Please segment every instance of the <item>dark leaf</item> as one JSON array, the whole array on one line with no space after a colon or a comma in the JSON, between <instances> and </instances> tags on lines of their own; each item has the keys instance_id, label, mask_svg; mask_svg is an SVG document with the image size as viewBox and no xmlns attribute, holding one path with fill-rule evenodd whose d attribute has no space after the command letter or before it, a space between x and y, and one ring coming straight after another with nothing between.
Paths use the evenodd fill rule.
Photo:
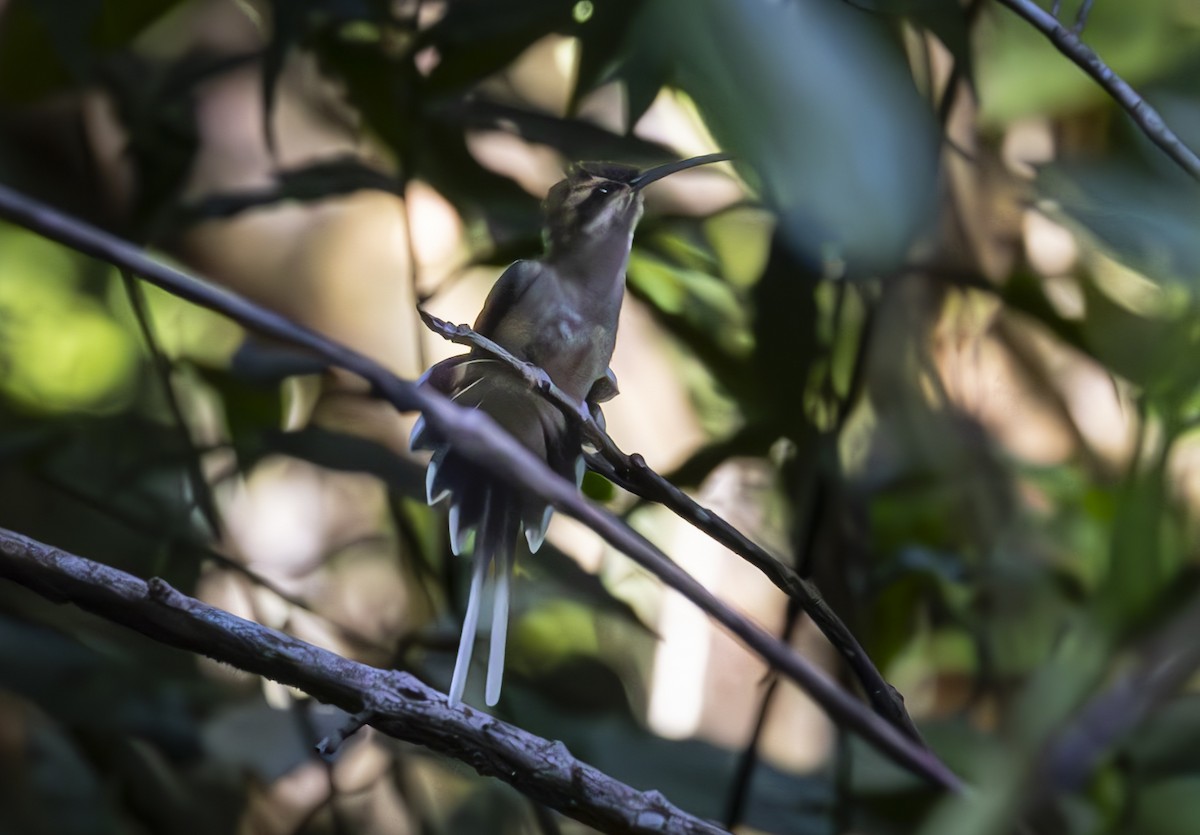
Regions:
<instances>
[{"instance_id":1,"label":"dark leaf","mask_svg":"<svg viewBox=\"0 0 1200 835\"><path fill-rule=\"evenodd\" d=\"M849 4L861 9L888 16L907 19L933 33L952 55L962 76L970 80L973 76L973 65L970 48L970 33L967 18L967 10L959 0L847 0Z\"/></svg>"},{"instance_id":2,"label":"dark leaf","mask_svg":"<svg viewBox=\"0 0 1200 835\"><path fill-rule=\"evenodd\" d=\"M842 3L817 0L726 2L719 0L653 0L639 17L636 49L665 52L671 56L675 82L692 96L721 148L734 154L756 177L756 186L777 215L789 245L822 266L822 271L861 276L889 270L902 262L913 240L930 222L938 177L938 138L929 109L914 87L904 55L876 18Z\"/></svg>"},{"instance_id":3,"label":"dark leaf","mask_svg":"<svg viewBox=\"0 0 1200 835\"><path fill-rule=\"evenodd\" d=\"M395 178L369 166L356 157L342 157L294 169L281 171L276 176L278 184L272 188L208 195L196 202L184 205L178 210L176 223L183 226L206 219L231 217L249 209L291 200L302 201L313 201L363 190L376 190L402 195L401 185Z\"/></svg>"},{"instance_id":4,"label":"dark leaf","mask_svg":"<svg viewBox=\"0 0 1200 835\"><path fill-rule=\"evenodd\" d=\"M255 383L224 370L201 367L197 367L197 372L221 397L231 438L236 445L253 444L263 433L279 429L283 419L283 408L282 393L278 382L265 383Z\"/></svg>"},{"instance_id":5,"label":"dark leaf","mask_svg":"<svg viewBox=\"0 0 1200 835\"><path fill-rule=\"evenodd\" d=\"M229 373L245 382L261 386L277 384L290 377L317 374L327 371L330 363L299 349L264 342L249 336L238 348L231 359Z\"/></svg>"},{"instance_id":6,"label":"dark leaf","mask_svg":"<svg viewBox=\"0 0 1200 835\"><path fill-rule=\"evenodd\" d=\"M536 691L516 686L509 702L513 719L522 726L549 738L563 740L575 755L637 789L656 789L687 811L702 818L721 819L738 759L738 752L696 740L677 741L660 738L640 727L626 709L617 705L586 713L564 710L560 702L543 699L540 681ZM828 833L832 789L828 778L822 774L800 776L787 774L764 763L757 768L744 823L755 830L780 835L814 835ZM602 691L620 684L609 672L609 685L601 684L602 678L571 662L561 672L549 674L568 686L569 680L580 678Z\"/></svg>"},{"instance_id":7,"label":"dark leaf","mask_svg":"<svg viewBox=\"0 0 1200 835\"><path fill-rule=\"evenodd\" d=\"M635 137L618 135L586 122L527 110L478 98L467 98L437 107L434 114L446 122L466 128L487 128L507 131L530 142L548 145L561 151L568 161L589 160L618 160L636 165L662 162L673 157L672 152L663 145Z\"/></svg>"},{"instance_id":8,"label":"dark leaf","mask_svg":"<svg viewBox=\"0 0 1200 835\"><path fill-rule=\"evenodd\" d=\"M414 460L401 457L377 442L357 436L311 426L300 430L288 432L276 430L265 430L254 442L252 457L272 453L280 453L305 460L325 468L334 470L366 473L376 476L399 494L413 498L423 497L425 488L424 467Z\"/></svg>"},{"instance_id":9,"label":"dark leaf","mask_svg":"<svg viewBox=\"0 0 1200 835\"><path fill-rule=\"evenodd\" d=\"M427 80L428 90L437 95L461 92L508 65L537 40L552 32L570 29L573 25L572 10L575 0L460 0L450 4L446 14L422 39L422 46L435 46L438 52L439 62Z\"/></svg>"},{"instance_id":10,"label":"dark leaf","mask_svg":"<svg viewBox=\"0 0 1200 835\"><path fill-rule=\"evenodd\" d=\"M416 72L410 56L394 56L382 49L380 44L343 37L339 27L328 26L321 28L310 37L309 44L325 73L337 79L344 85L349 102L355 107L368 129L374 132L396 155L406 173L412 151L417 108L415 85Z\"/></svg>"},{"instance_id":11,"label":"dark leaf","mask_svg":"<svg viewBox=\"0 0 1200 835\"><path fill-rule=\"evenodd\" d=\"M592 15L580 23L577 32L580 53L575 84L568 111L574 113L583 97L604 83L616 78L618 68L627 53L624 48L632 22L636 19L636 13L639 0L607 0L599 3L588 3ZM644 112L645 106L635 112L638 119ZM633 125L637 120L631 116L629 124ZM631 80L628 76L625 80L628 89Z\"/></svg>"},{"instance_id":12,"label":"dark leaf","mask_svg":"<svg viewBox=\"0 0 1200 835\"><path fill-rule=\"evenodd\" d=\"M0 21L0 100L13 104L28 103L38 100L72 83L81 84L91 80L98 61L109 52L125 46L150 24L179 4L183 0L14 0L4 7Z\"/></svg>"}]
</instances>

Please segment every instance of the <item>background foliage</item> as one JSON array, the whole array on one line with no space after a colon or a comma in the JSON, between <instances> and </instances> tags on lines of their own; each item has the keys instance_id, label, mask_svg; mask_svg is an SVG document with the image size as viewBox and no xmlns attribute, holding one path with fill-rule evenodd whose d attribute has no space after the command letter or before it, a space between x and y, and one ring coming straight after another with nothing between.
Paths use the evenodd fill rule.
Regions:
<instances>
[{"instance_id":1,"label":"background foliage","mask_svg":"<svg viewBox=\"0 0 1200 835\"><path fill-rule=\"evenodd\" d=\"M626 368L635 381L614 405L613 436L704 496L816 581L908 703L934 750L978 789L947 800L806 713L803 701L750 665L729 660L735 684L688 678L702 706L682 739L666 739L655 646L670 604L650 582L569 529L525 567L502 714L638 788L657 788L688 811L765 833L1017 831L1185 833L1200 816L1200 701L1180 676L1153 675L1194 641L1171 627L1194 613L1200 464L1196 444L1200 192L1097 87L1024 22L993 3L944 1L529 0L73 3L9 0L0 17L0 180L169 254L414 376L440 346L422 345L414 301L470 319L480 290L507 262L539 251L541 193L563 161L602 158L645 164L718 146L737 155L737 168L651 201L630 261ZM422 507L422 464L403 449L404 430L346 382L211 315L23 231L0 228L0 525L175 586L378 665L409 668L439 687L447 683L465 589L436 512ZM343 718L294 694L205 664L8 586L0 588L0 829L19 832L552 832L571 827L501 786L414 748L369 738L326 767L310 746ZM1083 35L1191 144L1200 147L1200 18L1187 0L1096 4ZM818 658L824 651L785 603L719 571L710 580ZM596 476L584 486L686 559L698 546ZM681 402L636 382L638 367L664 363ZM453 233L440 261L428 252L440 216ZM727 661L741 651L710 643L702 656ZM640 424L662 424L660 435L621 435Z\"/></svg>"}]
</instances>

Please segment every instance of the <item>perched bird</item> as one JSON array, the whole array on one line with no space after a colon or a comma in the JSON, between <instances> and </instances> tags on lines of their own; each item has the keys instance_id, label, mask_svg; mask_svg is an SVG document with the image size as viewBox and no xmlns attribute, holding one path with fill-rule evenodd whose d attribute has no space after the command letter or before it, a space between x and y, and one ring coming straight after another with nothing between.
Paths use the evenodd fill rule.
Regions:
<instances>
[{"instance_id":1,"label":"perched bird","mask_svg":"<svg viewBox=\"0 0 1200 835\"><path fill-rule=\"evenodd\" d=\"M643 187L676 171L727 159L716 153L642 170L625 165L593 162L571 165L565 178L551 189L545 202L544 256L513 263L494 285L473 328L519 358L542 368L562 391L600 414L598 404L617 394L615 379L608 367L614 347L633 233L643 210ZM453 705L460 703L467 679L489 566L494 566L491 643L485 697L490 707L500 696L506 639L511 578L519 535L523 528L530 552L536 552L544 540L552 509L473 465L418 420L410 440L411 447L434 450L425 478L429 504L450 497L449 530L452 552L459 554L470 531L475 531L470 593L448 700ZM530 389L524 378L502 362L475 350L434 365L421 380L463 406L481 409L559 474L581 482L584 468L580 438L556 407Z\"/></svg>"}]
</instances>

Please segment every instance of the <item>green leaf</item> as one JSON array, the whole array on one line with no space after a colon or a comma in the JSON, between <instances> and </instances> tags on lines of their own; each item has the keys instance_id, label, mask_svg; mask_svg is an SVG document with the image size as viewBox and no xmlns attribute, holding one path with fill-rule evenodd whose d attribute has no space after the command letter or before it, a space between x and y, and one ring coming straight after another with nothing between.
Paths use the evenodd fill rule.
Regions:
<instances>
[{"instance_id":1,"label":"green leaf","mask_svg":"<svg viewBox=\"0 0 1200 835\"><path fill-rule=\"evenodd\" d=\"M930 112L916 90L903 53L878 19L841 3L816 0L725 2L721 0L652 0L639 20L637 49L664 51L671 56L675 83L693 98L717 142L753 173L764 200L776 212L789 245L829 270L860 276L890 270L903 260L915 235L930 223L937 184L939 139Z\"/></svg>"},{"instance_id":2,"label":"green leaf","mask_svg":"<svg viewBox=\"0 0 1200 835\"><path fill-rule=\"evenodd\" d=\"M1116 107L1096 82L1072 63L1044 35L1008 9L997 9L994 14L984 15L977 37L977 73L982 121L987 125L1002 125L1037 114L1054 114L1058 119L1100 105ZM1194 3L1190 0L1143 0L1137 3L1094 2L1083 37L1087 44L1128 83L1140 90L1150 81L1187 66L1200 44L1200 32L1194 25ZM1072 21L1069 2L1064 18Z\"/></svg>"}]
</instances>

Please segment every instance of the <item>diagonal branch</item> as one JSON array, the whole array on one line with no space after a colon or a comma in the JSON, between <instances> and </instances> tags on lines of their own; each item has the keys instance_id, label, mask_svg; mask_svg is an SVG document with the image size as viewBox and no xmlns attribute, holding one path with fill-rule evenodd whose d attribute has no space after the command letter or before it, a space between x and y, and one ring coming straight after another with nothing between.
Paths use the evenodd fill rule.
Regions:
<instances>
[{"instance_id":1,"label":"diagonal branch","mask_svg":"<svg viewBox=\"0 0 1200 835\"><path fill-rule=\"evenodd\" d=\"M553 742L469 708L449 708L443 695L407 673L370 667L188 597L157 578L147 581L0 528L0 574L54 601L73 604L135 630L159 642L193 652L300 689L318 699L352 713L366 711L369 724L388 735L465 762L481 774L503 780L531 798L599 830L640 835L719 835L727 830L686 813L655 791L641 792L574 758L561 742Z\"/></svg>"},{"instance_id":2,"label":"diagonal branch","mask_svg":"<svg viewBox=\"0 0 1200 835\"><path fill-rule=\"evenodd\" d=\"M647 465L641 454L626 455L597 423L586 406L575 401L558 387L543 370L517 358L501 346L465 325L451 324L422 310L421 318L430 329L447 340L483 351L510 365L569 419L575 421L586 441L598 451L587 459L591 468L643 499L661 504L720 544L750 563L803 609L843 657L860 682L876 712L918 742L920 735L904 707L903 698L883 677L853 634L824 599L816 585L748 538L722 517L704 507Z\"/></svg>"},{"instance_id":3,"label":"diagonal branch","mask_svg":"<svg viewBox=\"0 0 1200 835\"><path fill-rule=\"evenodd\" d=\"M937 786L958 792L964 788L962 781L928 749L867 708L804 658L744 615L727 606L655 546L616 517L582 496L573 482L559 476L484 413L459 407L438 393L398 377L380 363L348 347L231 292L151 258L140 248L4 186L0 186L0 216L78 251L126 269L170 293L224 315L262 335L308 351L327 362L361 377L371 385L373 394L401 411L420 410L431 429L454 444L462 455L490 473L535 496L581 522L690 601L784 675L793 680L837 722L845 725L901 766Z\"/></svg>"},{"instance_id":4,"label":"diagonal branch","mask_svg":"<svg viewBox=\"0 0 1200 835\"><path fill-rule=\"evenodd\" d=\"M1157 145L1193 179L1200 180L1200 157L1182 141L1165 122L1157 111L1117 74L1089 47L1080 40L1077 32L1067 28L1051 14L1029 0L998 0L1043 33L1057 49L1090 76L1124 109L1147 137ZM1080 31L1086 20L1086 13L1082 10L1076 25Z\"/></svg>"}]
</instances>

